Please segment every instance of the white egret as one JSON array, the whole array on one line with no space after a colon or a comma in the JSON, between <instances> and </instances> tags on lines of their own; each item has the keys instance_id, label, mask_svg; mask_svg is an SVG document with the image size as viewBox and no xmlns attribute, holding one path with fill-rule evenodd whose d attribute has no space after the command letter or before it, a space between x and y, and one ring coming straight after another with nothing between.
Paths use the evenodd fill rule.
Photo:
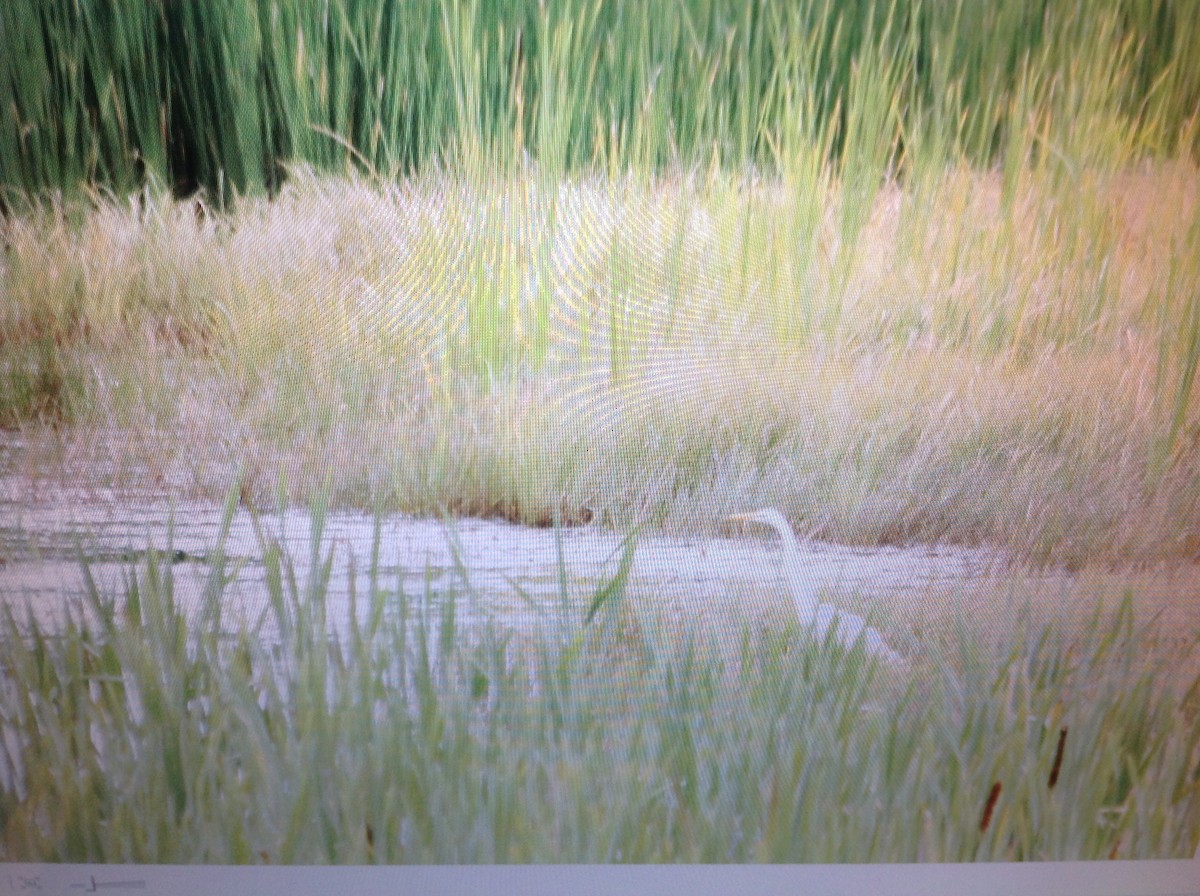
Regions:
<instances>
[{"instance_id":1,"label":"white egret","mask_svg":"<svg viewBox=\"0 0 1200 896\"><path fill-rule=\"evenodd\" d=\"M877 630L868 626L862 618L820 602L814 589L810 586L802 568L799 545L791 527L781 512L773 508L766 508L751 512L735 514L729 517L730 521L754 522L769 526L777 531L783 542L783 559L784 573L792 593L801 625L812 629L817 637L823 639L836 621L836 636L843 645L852 645L862 636L867 652L896 663L902 662L901 656L891 649Z\"/></svg>"}]
</instances>

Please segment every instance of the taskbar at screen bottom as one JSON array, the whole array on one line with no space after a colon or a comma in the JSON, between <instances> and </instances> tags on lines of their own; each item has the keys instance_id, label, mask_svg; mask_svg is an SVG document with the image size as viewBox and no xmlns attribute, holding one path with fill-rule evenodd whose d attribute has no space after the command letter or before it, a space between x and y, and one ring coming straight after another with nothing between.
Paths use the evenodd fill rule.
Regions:
<instances>
[{"instance_id":1,"label":"taskbar at screen bottom","mask_svg":"<svg viewBox=\"0 0 1200 896\"><path fill-rule=\"evenodd\" d=\"M209 866L46 864L0 864L0 896L95 893L188 896L220 892L286 896L303 896L341 891L363 896L403 893L452 894L605 894L686 893L690 896L752 892L764 896L801 893L858 894L952 894L1046 896L1200 896L1200 860L860 865L603 865L346 867L342 866Z\"/></svg>"}]
</instances>

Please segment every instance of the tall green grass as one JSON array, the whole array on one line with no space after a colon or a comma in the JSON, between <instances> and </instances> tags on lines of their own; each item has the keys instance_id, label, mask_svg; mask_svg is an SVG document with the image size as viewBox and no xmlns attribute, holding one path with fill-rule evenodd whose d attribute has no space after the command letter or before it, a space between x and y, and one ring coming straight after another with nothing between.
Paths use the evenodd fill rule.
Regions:
<instances>
[{"instance_id":1,"label":"tall green grass","mask_svg":"<svg viewBox=\"0 0 1200 896\"><path fill-rule=\"evenodd\" d=\"M1130 601L1076 626L1015 619L1001 648L965 622L951 641L925 644L902 667L880 666L858 646L810 642L792 626L773 631L662 617L652 596L631 591L622 571L588 603L566 587L542 623L515 631L498 622L462 623L468 593L411 595L390 585L372 562L369 593L352 595L348 615L326 601L330 566L317 506L307 575L276 543L262 544L268 614L255 626L224 618L226 570L215 550L200 608L183 606L168 556L151 553L115 594L90 584L61 629L20 620L7 603L0 629L0 854L10 861L151 862L868 861L1151 858L1192 856L1200 827L1200 681L1181 678L1178 655L1164 650L1153 627L1134 622Z\"/></svg>"},{"instance_id":2,"label":"tall green grass","mask_svg":"<svg viewBox=\"0 0 1200 896\"><path fill-rule=\"evenodd\" d=\"M1070 157L1073 151L1162 155L1195 149L1194 111L1200 103L1200 27L1182 6L1161 0L979 4L960 0L870 0L748 4L731 0L685 0L659 5L568 0L560 3L313 0L179 4L156 0L17 0L0 13L0 82L7 88L0 142L0 169L6 189L74 191L82 181L125 192L148 176L186 190L200 184L213 196L278 187L282 162L341 168L349 162L389 174L449 165L522 165L527 153L552 173L585 168L648 171L715 163L730 170L774 164L774 147L793 141L797 91L807 96L807 132L827 132L853 180L878 178L881 164L923 168L945 157L1018 165L1022 153Z\"/></svg>"}]
</instances>

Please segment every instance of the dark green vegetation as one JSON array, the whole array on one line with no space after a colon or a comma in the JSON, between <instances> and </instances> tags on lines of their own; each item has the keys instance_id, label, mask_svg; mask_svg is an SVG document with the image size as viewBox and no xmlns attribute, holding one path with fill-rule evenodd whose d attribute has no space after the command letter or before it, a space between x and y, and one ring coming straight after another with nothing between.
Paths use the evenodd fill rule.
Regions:
<instances>
[{"instance_id":1,"label":"dark green vegetation","mask_svg":"<svg viewBox=\"0 0 1200 896\"><path fill-rule=\"evenodd\" d=\"M747 3L742 0L679 0L667 3L509 0L443 3L438 0L211 0L201 3L137 0L11 0L0 11L0 94L7 96L0 118L0 187L34 192L93 183L124 194L149 177L185 193L200 185L223 202L231 190L277 189L284 161L340 169L349 162L387 174L479 161L511 166L530 154L554 180L565 170L659 170L668 165L775 168L796 138L825 147L866 183L882 172L962 157L977 165L1022 164L1025 152L1075 161L1075 150L1108 140L1098 120L1116 118L1135 154L1161 156L1196 148L1196 131L1184 129L1200 103L1200 22L1188 5L1160 0L1119 0L980 3L969 0L874 0ZM1031 125L1039 132L1037 146L1023 145Z\"/></svg>"},{"instance_id":2,"label":"dark green vegetation","mask_svg":"<svg viewBox=\"0 0 1200 896\"><path fill-rule=\"evenodd\" d=\"M860 645L813 644L796 630L663 626L651 597L628 591L622 572L592 597L568 594L530 631L458 622L470 592L437 600L398 593L376 577L347 620L325 604L329 569L317 511L308 576L274 544L263 545L270 609L258 627L227 632L222 617L226 568L216 553L199 602L187 610L172 565L155 555L129 574L121 595L90 589L60 632L16 621L9 607L0 626L0 858L84 862L887 861L1191 856L1200 824L1200 680L1186 680L1157 645L1155 629L1135 623L1129 601L1073 625L1014 621L1005 647L965 623L952 639L928 645L902 669L869 661Z\"/></svg>"}]
</instances>

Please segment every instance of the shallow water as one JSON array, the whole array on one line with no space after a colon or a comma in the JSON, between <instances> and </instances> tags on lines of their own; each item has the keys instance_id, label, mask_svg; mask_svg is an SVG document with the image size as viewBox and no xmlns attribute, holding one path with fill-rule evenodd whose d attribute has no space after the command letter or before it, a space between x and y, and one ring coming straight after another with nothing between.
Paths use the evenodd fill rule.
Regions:
<instances>
[{"instance_id":1,"label":"shallow water","mask_svg":"<svg viewBox=\"0 0 1200 896\"><path fill-rule=\"evenodd\" d=\"M326 515L321 553L332 551L333 567L328 595L331 619L345 618L352 584L359 597L369 592L369 572L377 524L379 541L378 583L390 592L434 599L451 591L474 596L464 601L464 612L520 628L561 606L561 576L565 575L569 602L581 612L598 587L617 571L622 553L622 534L591 525L554 531L482 519L441 520L341 512ZM28 605L36 617L50 623L85 586L82 559L102 592L119 595L130 570L143 567L147 548L165 552L175 579L176 596L186 607L199 600L218 542L223 507L214 502L30 484L12 477L0 477L0 595L12 606ZM780 576L780 545L772 533L757 532L709 538L683 538L644 534L639 538L629 581L633 590L694 607L758 603L785 611L791 602ZM902 603L979 580L998 564L995 553L961 549L856 549L824 544L802 545L811 588L822 594L854 594L859 606L869 606L875 597ZM276 540L296 564L297 579L302 588L311 567L312 517L306 508L256 515L238 507L223 548L236 577L227 589L229 619L253 621L266 610L264 545Z\"/></svg>"}]
</instances>

